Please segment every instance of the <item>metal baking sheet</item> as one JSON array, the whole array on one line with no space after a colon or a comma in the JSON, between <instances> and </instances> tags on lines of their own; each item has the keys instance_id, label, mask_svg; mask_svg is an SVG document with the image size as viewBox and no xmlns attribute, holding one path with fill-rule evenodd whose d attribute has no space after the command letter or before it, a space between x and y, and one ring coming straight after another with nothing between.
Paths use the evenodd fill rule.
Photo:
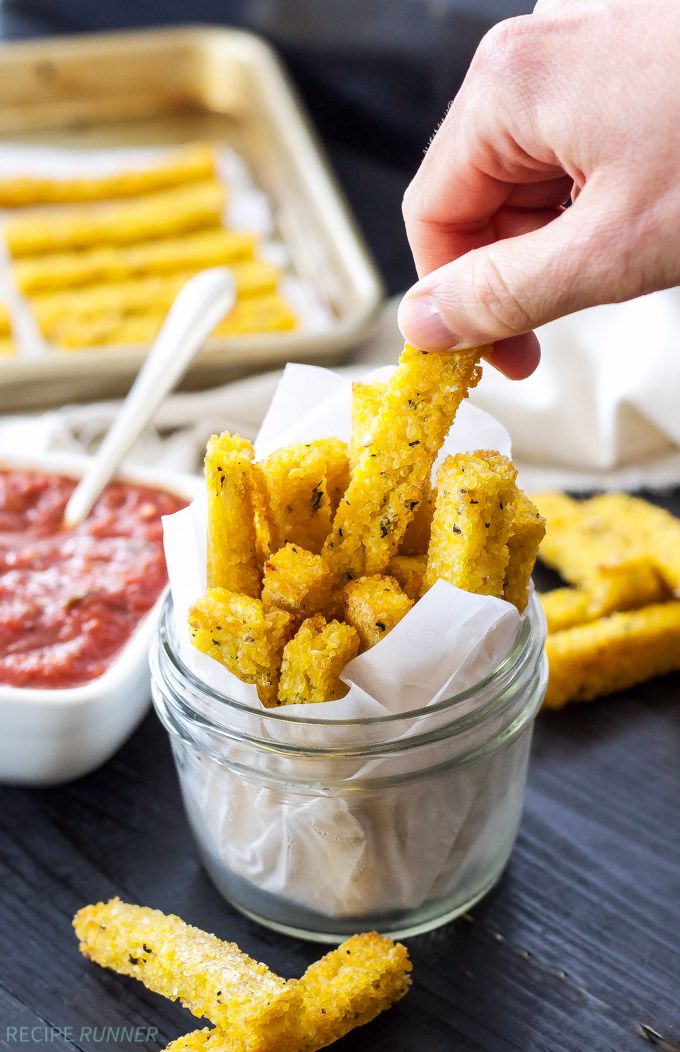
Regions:
<instances>
[{"instance_id":1,"label":"metal baking sheet","mask_svg":"<svg viewBox=\"0 0 680 1052\"><path fill-rule=\"evenodd\" d=\"M204 386L289 360L333 362L365 336L384 296L381 281L285 73L271 49L252 34L223 28L197 27L144 32L110 33L0 45L0 141L89 148L178 144L201 140L228 144L240 154L271 201L277 235L286 246L295 273L312 287L332 316L324 332L296 332L211 340L197 358L185 383L191 387ZM32 405L113 395L124 391L145 355L144 347L111 346L91 351L54 352L39 359L17 357L0 360L0 409L6 412Z\"/></svg>"}]
</instances>

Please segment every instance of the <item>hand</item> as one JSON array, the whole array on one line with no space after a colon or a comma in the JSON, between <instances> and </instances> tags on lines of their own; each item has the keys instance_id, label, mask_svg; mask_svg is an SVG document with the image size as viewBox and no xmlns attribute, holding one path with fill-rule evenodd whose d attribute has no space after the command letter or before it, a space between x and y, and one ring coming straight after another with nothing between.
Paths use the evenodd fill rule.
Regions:
<instances>
[{"instance_id":1,"label":"hand","mask_svg":"<svg viewBox=\"0 0 680 1052\"><path fill-rule=\"evenodd\" d=\"M403 212L419 278L400 305L399 324L406 339L422 349L464 348L497 341L489 360L513 379L525 377L536 367L540 354L533 327L594 304L623 300L680 283L680 2L670 0L539 0L533 14L501 22L483 39L462 86L405 195ZM572 207L562 207L571 194Z\"/></svg>"}]
</instances>

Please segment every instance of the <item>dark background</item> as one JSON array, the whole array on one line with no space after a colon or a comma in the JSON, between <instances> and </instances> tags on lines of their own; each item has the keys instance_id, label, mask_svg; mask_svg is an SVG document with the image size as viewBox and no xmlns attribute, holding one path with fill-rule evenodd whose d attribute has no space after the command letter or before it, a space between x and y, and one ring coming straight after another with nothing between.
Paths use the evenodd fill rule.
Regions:
<instances>
[{"instance_id":1,"label":"dark background","mask_svg":"<svg viewBox=\"0 0 680 1052\"><path fill-rule=\"evenodd\" d=\"M644 1025L680 1045L680 677L675 675L611 698L539 716L520 837L503 881L472 915L408 943L414 962L414 989L398 1008L336 1046L346 1052L645 1052ZM130 980L102 971L79 956L69 919L80 905L115 895L170 911L231 940L284 975L300 975L320 948L271 933L236 914L218 895L199 866L183 813L165 733L152 713L119 754L95 774L57 790L0 789L0 1047L17 1049L6 1028L24 1026L74 1027L74 1041L36 1037L26 1043L56 1050L130 1047L80 1038L81 1026L157 1026L158 1038L140 1047L156 1048L199 1024L189 1015ZM268 0L234 3L153 4L121 0L113 6L75 0L3 5L0 27L6 37L172 21L235 22L257 29L281 46L324 139L338 174L393 293L409 285L414 275L400 217L401 195L483 32L498 18L529 8L521 2L448 2L444 0ZM667 502L680 516L680 492Z\"/></svg>"}]
</instances>

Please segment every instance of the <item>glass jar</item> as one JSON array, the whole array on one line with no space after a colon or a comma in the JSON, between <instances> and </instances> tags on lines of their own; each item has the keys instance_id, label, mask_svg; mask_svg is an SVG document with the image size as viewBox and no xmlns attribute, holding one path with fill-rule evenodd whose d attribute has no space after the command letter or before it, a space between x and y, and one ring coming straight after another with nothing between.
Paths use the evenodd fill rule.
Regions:
<instances>
[{"instance_id":1,"label":"glass jar","mask_svg":"<svg viewBox=\"0 0 680 1052\"><path fill-rule=\"evenodd\" d=\"M285 708L257 711L215 691L196 678L180 658L170 598L165 604L151 657L153 702L169 733L186 809L204 864L221 894L242 912L275 930L319 941L338 942L357 931L374 929L400 938L434 928L470 909L498 880L510 855L520 819L533 722L544 695L548 671L543 649L545 626L539 603L532 599L511 652L490 676L465 692L409 714L343 721L316 718L310 705L308 718L287 714Z\"/></svg>"}]
</instances>

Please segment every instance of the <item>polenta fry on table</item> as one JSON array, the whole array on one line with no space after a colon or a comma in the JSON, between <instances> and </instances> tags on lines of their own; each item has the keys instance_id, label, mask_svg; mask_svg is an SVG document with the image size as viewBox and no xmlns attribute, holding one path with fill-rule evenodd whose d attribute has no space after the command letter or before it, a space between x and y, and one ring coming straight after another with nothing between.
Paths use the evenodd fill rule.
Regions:
<instances>
[{"instance_id":1,"label":"polenta fry on table","mask_svg":"<svg viewBox=\"0 0 680 1052\"><path fill-rule=\"evenodd\" d=\"M206 181L147 195L121 202L56 208L11 219L5 226L5 238L11 256L15 258L100 245L128 244L154 238L162 238L220 225L226 202L226 192L218 181Z\"/></svg>"},{"instance_id":2,"label":"polenta fry on table","mask_svg":"<svg viewBox=\"0 0 680 1052\"><path fill-rule=\"evenodd\" d=\"M606 527L601 517L589 507L589 501L578 502L560 493L540 493L532 496L547 524L546 535L541 545L540 556L542 561L559 572L566 581L589 594L594 612L600 615L641 606L664 599L668 590L657 571L652 557L620 532L614 533Z\"/></svg>"},{"instance_id":3,"label":"polenta fry on table","mask_svg":"<svg viewBox=\"0 0 680 1052\"><path fill-rule=\"evenodd\" d=\"M329 622L319 613L304 621L293 638L285 646L281 668L278 698L281 705L320 702L339 699L347 693L349 688L341 681L340 676L346 664L359 654L360 644L359 635L353 627L335 620Z\"/></svg>"},{"instance_id":4,"label":"polenta fry on table","mask_svg":"<svg viewBox=\"0 0 680 1052\"><path fill-rule=\"evenodd\" d=\"M541 603L546 620L548 633L554 633L593 620L599 616L588 593L580 589L567 586L554 589L545 593L540 593L538 597Z\"/></svg>"},{"instance_id":5,"label":"polenta fry on table","mask_svg":"<svg viewBox=\"0 0 680 1052\"><path fill-rule=\"evenodd\" d=\"M503 597L522 613L526 607L529 599L531 579L540 544L545 534L545 522L532 501L521 490L517 489L512 503L511 528L507 543L509 554L503 588Z\"/></svg>"},{"instance_id":6,"label":"polenta fry on table","mask_svg":"<svg viewBox=\"0 0 680 1052\"><path fill-rule=\"evenodd\" d=\"M345 585L343 594L346 623L353 626L359 634L363 651L367 650L381 641L408 612L413 605L413 601L404 592L395 578L384 575L362 577Z\"/></svg>"},{"instance_id":7,"label":"polenta fry on table","mask_svg":"<svg viewBox=\"0 0 680 1052\"><path fill-rule=\"evenodd\" d=\"M100 965L140 980L150 989L182 1004L196 1016L205 1015L216 1026L186 1034L166 1047L174 1052L317 1052L358 1027L367 1024L406 995L411 984L411 965L406 947L374 932L355 935L311 965L300 980L286 981L240 951L238 947L184 923L177 917L115 900L80 909L73 921L82 954Z\"/></svg>"},{"instance_id":8,"label":"polenta fry on table","mask_svg":"<svg viewBox=\"0 0 680 1052\"><path fill-rule=\"evenodd\" d=\"M140 980L147 988L172 1000L178 1000L196 1016L205 1016L222 1029L233 1050L275 1049L277 1039L285 1032L288 1011L296 998L295 987L240 951L238 947L187 924L178 917L115 900L85 907L76 914L73 923L82 954L100 965Z\"/></svg>"},{"instance_id":9,"label":"polenta fry on table","mask_svg":"<svg viewBox=\"0 0 680 1052\"><path fill-rule=\"evenodd\" d=\"M207 587L219 587L254 597L260 594L261 569L258 557L253 504L253 464L254 451L251 443L239 436L225 432L219 436L213 435L208 441L205 459L205 476L208 504L207 551Z\"/></svg>"},{"instance_id":10,"label":"polenta fry on table","mask_svg":"<svg viewBox=\"0 0 680 1052\"><path fill-rule=\"evenodd\" d=\"M680 521L668 511L643 499L624 493L606 493L591 499L587 504L590 511L607 527L624 536L635 550L651 559L668 588L680 596Z\"/></svg>"},{"instance_id":11,"label":"polenta fry on table","mask_svg":"<svg viewBox=\"0 0 680 1052\"><path fill-rule=\"evenodd\" d=\"M448 456L440 467L437 476L438 490L423 588L425 592L440 578L469 592L502 597L509 558L508 541L512 527L516 472L510 461L500 455L479 451Z\"/></svg>"},{"instance_id":12,"label":"polenta fry on table","mask_svg":"<svg viewBox=\"0 0 680 1052\"><path fill-rule=\"evenodd\" d=\"M386 390L369 445L365 447L351 475L349 486L339 506L322 553L339 580L351 580L366 574L382 573L397 550L408 525L424 497L432 466L462 400L478 381L480 374L478 361L483 349L465 350L454 354L422 352L407 345L401 355L397 369Z\"/></svg>"},{"instance_id":13,"label":"polenta fry on table","mask_svg":"<svg viewBox=\"0 0 680 1052\"><path fill-rule=\"evenodd\" d=\"M12 276L21 293L28 296L58 289L67 289L107 282L121 282L135 278L195 270L221 265L229 265L253 259L257 248L257 238L255 234L216 227L177 238L168 237L144 243L66 252L55 252L33 258L29 257L15 261L12 266Z\"/></svg>"},{"instance_id":14,"label":"polenta fry on table","mask_svg":"<svg viewBox=\"0 0 680 1052\"><path fill-rule=\"evenodd\" d=\"M673 600L633 610L616 613L547 636L546 646L549 668L549 678L545 706L549 708L560 708L570 701L587 701L602 695L629 688L653 677L680 670L680 601Z\"/></svg>"},{"instance_id":15,"label":"polenta fry on table","mask_svg":"<svg viewBox=\"0 0 680 1052\"><path fill-rule=\"evenodd\" d=\"M273 554L264 565L262 603L265 610L278 609L288 612L298 623L315 612L328 612L332 599L333 579L329 569L321 556L302 549L299 545L289 543Z\"/></svg>"},{"instance_id":16,"label":"polenta fry on table","mask_svg":"<svg viewBox=\"0 0 680 1052\"><path fill-rule=\"evenodd\" d=\"M209 588L205 596L197 601L190 610L189 623L193 646L217 660L244 682L254 684L263 705L270 707L277 704L279 673L284 646L294 631L294 620L288 612L274 608L265 610L260 600L221 588Z\"/></svg>"},{"instance_id":17,"label":"polenta fry on table","mask_svg":"<svg viewBox=\"0 0 680 1052\"><path fill-rule=\"evenodd\" d=\"M62 179L32 175L0 178L0 208L8 208L47 204L92 202L149 193L186 183L211 179L216 176L215 153L209 144L196 143L175 150L144 167L131 168L106 174Z\"/></svg>"},{"instance_id":18,"label":"polenta fry on table","mask_svg":"<svg viewBox=\"0 0 680 1052\"><path fill-rule=\"evenodd\" d=\"M256 467L262 478L266 497L272 548L275 552L290 541L318 555L330 530L333 512L332 490L334 496L347 477L347 459L346 444L337 439L323 439L307 443L298 443L272 453Z\"/></svg>"}]
</instances>

